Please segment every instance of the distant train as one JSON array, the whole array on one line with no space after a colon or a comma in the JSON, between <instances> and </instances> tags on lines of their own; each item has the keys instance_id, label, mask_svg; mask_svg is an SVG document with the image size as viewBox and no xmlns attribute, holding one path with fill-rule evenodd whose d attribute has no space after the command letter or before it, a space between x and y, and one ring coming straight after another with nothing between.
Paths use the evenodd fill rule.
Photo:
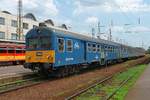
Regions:
<instances>
[{"instance_id":1,"label":"distant train","mask_svg":"<svg viewBox=\"0 0 150 100\"><path fill-rule=\"evenodd\" d=\"M53 73L59 76L65 76L72 73L79 71L83 66L81 66L87 64L85 65L96 64L103 65L107 63L116 62L120 60L125 60L138 57L141 57L145 55L145 53L144 49L140 48L136 48L109 41L101 39L94 38L83 35L63 29L59 28L53 27L40 26L29 31L26 36L26 57L24 67L30 69L34 71L36 70L40 72L44 73L48 75L52 73Z\"/></svg>"},{"instance_id":2,"label":"distant train","mask_svg":"<svg viewBox=\"0 0 150 100\"><path fill-rule=\"evenodd\" d=\"M25 44L16 43L12 42L14 43L1 42L0 45L0 65L13 64L14 65L19 64L23 64L25 60Z\"/></svg>"}]
</instances>

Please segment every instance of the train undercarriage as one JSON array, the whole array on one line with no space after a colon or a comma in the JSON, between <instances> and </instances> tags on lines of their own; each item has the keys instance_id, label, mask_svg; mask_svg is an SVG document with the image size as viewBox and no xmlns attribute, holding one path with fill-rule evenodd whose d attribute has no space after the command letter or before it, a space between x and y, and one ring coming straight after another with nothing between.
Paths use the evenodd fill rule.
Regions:
<instances>
[{"instance_id":1,"label":"train undercarriage","mask_svg":"<svg viewBox=\"0 0 150 100\"><path fill-rule=\"evenodd\" d=\"M28 68L35 72L41 74L39 75L50 76L59 77L63 77L77 73L84 69L92 69L102 67L106 67L106 66L114 64L123 62L131 59L136 59L140 57L133 57L131 58L118 59L112 60L107 60L107 61L103 59L102 61L104 62L96 62L88 63L80 64L70 65L64 66L60 66L56 68L51 65L53 64L45 63L25 63L24 66L26 68ZM142 57L144 56L139 56Z\"/></svg>"}]
</instances>

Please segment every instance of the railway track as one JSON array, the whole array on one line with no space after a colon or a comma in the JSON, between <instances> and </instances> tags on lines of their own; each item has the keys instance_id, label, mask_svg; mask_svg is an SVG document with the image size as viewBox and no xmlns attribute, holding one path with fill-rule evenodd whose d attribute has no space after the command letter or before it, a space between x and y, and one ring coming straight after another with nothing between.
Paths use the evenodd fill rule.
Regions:
<instances>
[{"instance_id":1,"label":"railway track","mask_svg":"<svg viewBox=\"0 0 150 100\"><path fill-rule=\"evenodd\" d=\"M40 84L45 81L47 80L42 77L38 76L37 77L29 78L28 79L16 80L16 81L3 84L0 85L0 95L8 92L15 91L16 90L25 88Z\"/></svg>"},{"instance_id":2,"label":"railway track","mask_svg":"<svg viewBox=\"0 0 150 100\"><path fill-rule=\"evenodd\" d=\"M118 85L118 89L117 87L116 90L112 92L112 93L107 96L106 97L104 100L110 100L114 95L115 97L115 95L123 86L127 84L128 81L134 77L137 72L135 73L134 74L129 76L127 79L123 80L119 86Z\"/></svg>"},{"instance_id":3,"label":"railway track","mask_svg":"<svg viewBox=\"0 0 150 100\"><path fill-rule=\"evenodd\" d=\"M86 88L81 90L70 96L64 99L67 100L75 100L75 98L76 98L82 94L95 87L98 85L102 84L103 87L103 84L108 82L109 81L115 76L120 73L124 72L125 71L121 71L119 72L114 74L106 77L102 80L100 80L91 85ZM120 83L120 84L116 89L115 91L114 91L110 94L105 95L102 99L103 100L108 100L112 99L113 96L126 84L127 84L128 81L134 77L137 72L131 75Z\"/></svg>"},{"instance_id":4,"label":"railway track","mask_svg":"<svg viewBox=\"0 0 150 100\"><path fill-rule=\"evenodd\" d=\"M77 97L81 95L83 93L84 93L90 89L95 87L96 86L105 82L113 78L114 75L109 75L111 76L108 76L102 80L98 81L86 88L80 91L79 91L72 95L64 99L67 100L72 100Z\"/></svg>"}]
</instances>

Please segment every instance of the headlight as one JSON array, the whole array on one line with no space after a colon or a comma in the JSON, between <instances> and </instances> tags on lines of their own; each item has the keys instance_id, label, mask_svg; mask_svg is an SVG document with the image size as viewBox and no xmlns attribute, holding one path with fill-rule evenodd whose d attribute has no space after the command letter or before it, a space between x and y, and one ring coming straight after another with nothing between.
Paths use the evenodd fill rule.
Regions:
<instances>
[{"instance_id":1,"label":"headlight","mask_svg":"<svg viewBox=\"0 0 150 100\"><path fill-rule=\"evenodd\" d=\"M30 60L31 58L31 56L27 56L27 59Z\"/></svg>"},{"instance_id":2,"label":"headlight","mask_svg":"<svg viewBox=\"0 0 150 100\"><path fill-rule=\"evenodd\" d=\"M50 55L46 57L48 58L46 59L50 59Z\"/></svg>"}]
</instances>

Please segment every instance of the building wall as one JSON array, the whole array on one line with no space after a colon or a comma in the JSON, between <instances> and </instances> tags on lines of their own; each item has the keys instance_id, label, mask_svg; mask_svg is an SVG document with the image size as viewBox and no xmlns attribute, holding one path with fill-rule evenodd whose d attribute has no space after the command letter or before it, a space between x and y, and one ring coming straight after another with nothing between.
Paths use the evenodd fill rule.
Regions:
<instances>
[{"instance_id":1,"label":"building wall","mask_svg":"<svg viewBox=\"0 0 150 100\"><path fill-rule=\"evenodd\" d=\"M4 18L5 19L5 23L3 26L0 22L0 32L4 32L5 33L5 37L2 39L9 40L15 40L15 38L13 34L13 38L12 36L12 32L14 34L16 34L17 37L18 33L17 35L17 27L12 26L12 20L18 21L17 20L17 16L1 12L0 13L0 18ZM27 23L28 25L28 29L23 28L23 33L21 37L22 40L24 40L24 37L29 30L33 28L33 24L34 25L38 26L39 22L35 21L31 19L25 18L23 18L23 23Z\"/></svg>"}]
</instances>

